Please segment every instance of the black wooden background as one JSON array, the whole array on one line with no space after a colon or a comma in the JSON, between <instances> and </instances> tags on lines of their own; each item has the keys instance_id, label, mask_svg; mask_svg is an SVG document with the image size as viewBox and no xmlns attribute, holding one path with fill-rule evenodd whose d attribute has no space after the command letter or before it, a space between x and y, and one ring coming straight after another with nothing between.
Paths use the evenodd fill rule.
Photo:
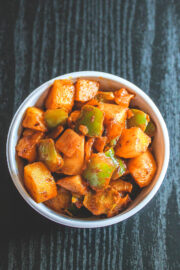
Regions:
<instances>
[{"instance_id":1,"label":"black wooden background","mask_svg":"<svg viewBox=\"0 0 180 270\"><path fill-rule=\"evenodd\" d=\"M55 0L0 0L0 137L1 141L0 156L0 269L40 269L44 270L65 269L121 269L125 270L130 269L136 270L147 269L163 270L170 269L176 270L180 269L180 123L180 0L173 0ZM167 175L159 191L153 200L138 214L126 221L110 227L95 229L77 229L65 227L51 222L42 217L29 207L17 192L12 182L7 168L5 152L5 145L8 128L13 115L23 100L31 91L44 82L58 75L81 70L96 70L108 72L124 77L138 85L151 97L159 108L168 126L171 143L171 157Z\"/></svg>"}]
</instances>

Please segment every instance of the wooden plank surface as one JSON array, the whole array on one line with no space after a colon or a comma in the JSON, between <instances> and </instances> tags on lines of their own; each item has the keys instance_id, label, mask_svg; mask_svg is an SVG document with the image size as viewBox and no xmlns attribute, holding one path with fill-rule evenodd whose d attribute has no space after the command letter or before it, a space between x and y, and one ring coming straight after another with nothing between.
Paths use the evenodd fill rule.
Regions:
<instances>
[{"instance_id":1,"label":"wooden plank surface","mask_svg":"<svg viewBox=\"0 0 180 270\"><path fill-rule=\"evenodd\" d=\"M180 1L172 0L52 0L2 0L0 11L0 134L1 141L0 156L1 187L0 192L0 269L40 269L44 270L65 269L124 269L147 269L164 270L169 269L180 270L180 137ZM5 144L8 128L13 115L25 97L39 85L53 77L78 70L96 70L108 72L121 76L135 83L151 97L159 108L168 126L171 144L171 155L169 169L161 188L153 200L139 213L125 222L107 228L91 229L75 229L62 226L53 223L40 216L26 204L15 189L8 172L5 154Z\"/></svg>"}]
</instances>

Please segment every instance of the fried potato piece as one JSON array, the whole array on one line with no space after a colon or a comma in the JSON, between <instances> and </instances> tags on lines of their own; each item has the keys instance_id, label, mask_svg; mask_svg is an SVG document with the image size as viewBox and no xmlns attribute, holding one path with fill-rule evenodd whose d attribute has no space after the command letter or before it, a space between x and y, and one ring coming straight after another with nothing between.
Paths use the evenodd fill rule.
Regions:
<instances>
[{"instance_id":1,"label":"fried potato piece","mask_svg":"<svg viewBox=\"0 0 180 270\"><path fill-rule=\"evenodd\" d=\"M144 133L139 127L133 127L129 129L124 129L120 138L116 146L116 149L115 154L120 157L127 158L133 158L141 154L141 153L146 151L151 141L151 138Z\"/></svg>"},{"instance_id":2,"label":"fried potato piece","mask_svg":"<svg viewBox=\"0 0 180 270\"><path fill-rule=\"evenodd\" d=\"M78 119L80 115L80 111L78 110L76 110L72 112L68 118L68 125L70 128L74 128L77 120Z\"/></svg>"},{"instance_id":3,"label":"fried potato piece","mask_svg":"<svg viewBox=\"0 0 180 270\"><path fill-rule=\"evenodd\" d=\"M45 165L41 162L34 162L34 163L26 165L24 168L24 182L25 186L30 194L37 203L43 202L52 198L56 196L57 194L57 189L56 184L53 177L50 172Z\"/></svg>"},{"instance_id":4,"label":"fried potato piece","mask_svg":"<svg viewBox=\"0 0 180 270\"><path fill-rule=\"evenodd\" d=\"M57 181L57 185L61 186L66 189L72 192L72 193L76 193L80 195L85 195L87 193L87 189L84 182L83 181L81 176L79 175L75 175L77 176L71 176L63 178L61 178L61 179Z\"/></svg>"},{"instance_id":5,"label":"fried potato piece","mask_svg":"<svg viewBox=\"0 0 180 270\"><path fill-rule=\"evenodd\" d=\"M72 197L71 193L67 190L61 187L57 187L57 196L45 202L45 205L52 209L53 210L60 213L64 213L64 210L68 209L71 204L71 197Z\"/></svg>"},{"instance_id":6,"label":"fried potato piece","mask_svg":"<svg viewBox=\"0 0 180 270\"><path fill-rule=\"evenodd\" d=\"M56 146L57 150L61 152L67 156L67 157L71 157L75 152L78 147L79 147L81 142L81 138L74 130L70 129L66 129L64 133L61 136L56 142Z\"/></svg>"},{"instance_id":7,"label":"fried potato piece","mask_svg":"<svg viewBox=\"0 0 180 270\"><path fill-rule=\"evenodd\" d=\"M81 174L84 163L84 140L85 142L84 136L80 136L81 139L80 144L77 148L73 155L71 157L63 156L64 164L60 172L65 174L68 175L77 175Z\"/></svg>"},{"instance_id":8,"label":"fried potato piece","mask_svg":"<svg viewBox=\"0 0 180 270\"><path fill-rule=\"evenodd\" d=\"M105 113L104 123L106 130L106 136L108 137L108 141L110 141L115 138L121 135L122 132L125 127L125 123L127 116L127 108L114 104L100 103L98 107Z\"/></svg>"},{"instance_id":9,"label":"fried potato piece","mask_svg":"<svg viewBox=\"0 0 180 270\"><path fill-rule=\"evenodd\" d=\"M59 137L59 135L63 132L64 128L64 127L60 125L58 126L51 131L47 136L46 138L50 138L55 139L58 137Z\"/></svg>"},{"instance_id":10,"label":"fried potato piece","mask_svg":"<svg viewBox=\"0 0 180 270\"><path fill-rule=\"evenodd\" d=\"M107 137L103 136L105 137L100 137L96 138L94 144L94 148L95 148L97 152L103 152L104 149L107 142Z\"/></svg>"},{"instance_id":11,"label":"fried potato piece","mask_svg":"<svg viewBox=\"0 0 180 270\"><path fill-rule=\"evenodd\" d=\"M78 101L85 102L93 98L97 93L99 89L99 83L95 81L88 80L82 79L78 79L75 86L76 87L75 100Z\"/></svg>"},{"instance_id":12,"label":"fried potato piece","mask_svg":"<svg viewBox=\"0 0 180 270\"><path fill-rule=\"evenodd\" d=\"M129 104L131 100L134 96L134 95L129 93L126 89L122 88L121 89L114 92L115 100L115 102L119 105L124 106L128 108L129 106Z\"/></svg>"},{"instance_id":13,"label":"fried potato piece","mask_svg":"<svg viewBox=\"0 0 180 270\"><path fill-rule=\"evenodd\" d=\"M28 129L29 130L25 130L23 133L24 136L19 140L17 145L16 147L17 155L20 157L25 159L29 161L30 163L35 161L37 157L37 145L41 138L43 137L44 133L39 131L35 131Z\"/></svg>"},{"instance_id":14,"label":"fried potato piece","mask_svg":"<svg viewBox=\"0 0 180 270\"><path fill-rule=\"evenodd\" d=\"M45 132L47 131L47 128L45 124L44 117L44 111L38 108L34 107L28 107L26 111L25 116L23 121L22 126L26 128L35 130Z\"/></svg>"},{"instance_id":15,"label":"fried potato piece","mask_svg":"<svg viewBox=\"0 0 180 270\"><path fill-rule=\"evenodd\" d=\"M67 110L69 112L71 111L74 104L75 86L74 86L72 81L70 80L55 80L49 92L45 103L46 109L54 109L63 108Z\"/></svg>"},{"instance_id":16,"label":"fried potato piece","mask_svg":"<svg viewBox=\"0 0 180 270\"><path fill-rule=\"evenodd\" d=\"M149 185L153 178L155 174L157 168L156 163L152 154L148 149L145 153L143 153L137 157L134 158L129 160L128 163L128 167L129 171L135 180L136 182L141 188L146 186Z\"/></svg>"},{"instance_id":17,"label":"fried potato piece","mask_svg":"<svg viewBox=\"0 0 180 270\"><path fill-rule=\"evenodd\" d=\"M122 198L117 190L116 190L109 186L104 190L101 192L95 193L89 192L85 195L84 199L83 204L92 214L96 215L107 214L108 217L110 217L117 214L119 211L126 207L130 200L129 201L129 196L127 197Z\"/></svg>"}]
</instances>

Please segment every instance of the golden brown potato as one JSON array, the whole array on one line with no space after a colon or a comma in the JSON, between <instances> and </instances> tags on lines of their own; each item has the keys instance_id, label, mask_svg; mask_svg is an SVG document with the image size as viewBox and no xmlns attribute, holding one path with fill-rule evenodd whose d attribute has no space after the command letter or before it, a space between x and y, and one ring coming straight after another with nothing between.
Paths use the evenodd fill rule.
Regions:
<instances>
[{"instance_id":1,"label":"golden brown potato","mask_svg":"<svg viewBox=\"0 0 180 270\"><path fill-rule=\"evenodd\" d=\"M27 159L30 163L35 161L37 157L37 145L41 138L43 137L44 133L42 132L30 130L29 129L25 132L22 134L27 136L22 137L18 142L17 146L16 147L17 155L22 158ZM30 135L27 135L28 134Z\"/></svg>"},{"instance_id":2,"label":"golden brown potato","mask_svg":"<svg viewBox=\"0 0 180 270\"><path fill-rule=\"evenodd\" d=\"M122 106L124 106L128 108L129 106L129 104L131 100L134 96L134 95L129 93L126 89L122 88L121 89L114 92L115 100L116 103Z\"/></svg>"},{"instance_id":3,"label":"golden brown potato","mask_svg":"<svg viewBox=\"0 0 180 270\"><path fill-rule=\"evenodd\" d=\"M56 142L56 146L57 150L61 152L67 156L67 157L71 157L75 152L78 147L79 147L81 142L81 138L74 130L70 129L66 129L64 133L61 136Z\"/></svg>"},{"instance_id":4,"label":"golden brown potato","mask_svg":"<svg viewBox=\"0 0 180 270\"><path fill-rule=\"evenodd\" d=\"M127 158L133 158L141 154L141 153L146 151L151 141L150 137L145 134L139 127L135 127L128 129L124 129L120 138L117 144L115 154L120 157Z\"/></svg>"},{"instance_id":5,"label":"golden brown potato","mask_svg":"<svg viewBox=\"0 0 180 270\"><path fill-rule=\"evenodd\" d=\"M35 130L45 132L47 131L47 127L46 127L44 119L44 111L38 108L34 107L28 107L26 111L24 120L23 121L22 126L26 128Z\"/></svg>"},{"instance_id":6,"label":"golden brown potato","mask_svg":"<svg viewBox=\"0 0 180 270\"><path fill-rule=\"evenodd\" d=\"M131 183L124 181L120 179L117 180L113 181L110 182L110 185L119 192L122 193L131 193L133 187Z\"/></svg>"},{"instance_id":7,"label":"golden brown potato","mask_svg":"<svg viewBox=\"0 0 180 270\"><path fill-rule=\"evenodd\" d=\"M55 138L59 137L59 135L63 132L64 128L64 127L60 125L58 126L51 131L47 136L47 138L57 139Z\"/></svg>"},{"instance_id":8,"label":"golden brown potato","mask_svg":"<svg viewBox=\"0 0 180 270\"><path fill-rule=\"evenodd\" d=\"M80 144L77 148L73 155L71 157L63 156L64 164L60 172L61 172L67 175L76 175L81 174L83 165L84 163L84 136L80 136L81 140Z\"/></svg>"},{"instance_id":9,"label":"golden brown potato","mask_svg":"<svg viewBox=\"0 0 180 270\"><path fill-rule=\"evenodd\" d=\"M146 186L149 185L153 178L155 174L156 170L156 163L152 154L148 149L145 153L143 153L137 157L134 158L129 160L128 165L128 167L129 171L135 180L136 182L141 188Z\"/></svg>"},{"instance_id":10,"label":"golden brown potato","mask_svg":"<svg viewBox=\"0 0 180 270\"><path fill-rule=\"evenodd\" d=\"M74 104L74 100L75 88L71 80L55 80L49 92L45 103L46 109L54 109L63 108L67 110L69 112L71 111Z\"/></svg>"},{"instance_id":11,"label":"golden brown potato","mask_svg":"<svg viewBox=\"0 0 180 270\"><path fill-rule=\"evenodd\" d=\"M105 113L104 123L106 130L106 136L108 137L108 141L110 141L115 138L121 135L122 132L125 127L125 123L127 116L127 108L114 104L100 103L98 107Z\"/></svg>"},{"instance_id":12,"label":"golden brown potato","mask_svg":"<svg viewBox=\"0 0 180 270\"><path fill-rule=\"evenodd\" d=\"M53 210L60 213L64 213L64 210L68 209L71 204L71 197L72 197L71 193L67 190L61 187L57 187L57 196L45 202L45 205L52 209Z\"/></svg>"},{"instance_id":13,"label":"golden brown potato","mask_svg":"<svg viewBox=\"0 0 180 270\"><path fill-rule=\"evenodd\" d=\"M72 112L68 118L68 125L70 128L74 128L75 126L75 124L80 115L80 111L78 110L76 110Z\"/></svg>"},{"instance_id":14,"label":"golden brown potato","mask_svg":"<svg viewBox=\"0 0 180 270\"><path fill-rule=\"evenodd\" d=\"M126 207L130 200L128 194L126 197L122 198L117 190L116 190L109 186L104 190L101 192L95 193L89 192L85 195L83 203L86 208L95 215L107 214L108 217L114 216L115 215L121 210Z\"/></svg>"},{"instance_id":15,"label":"golden brown potato","mask_svg":"<svg viewBox=\"0 0 180 270\"><path fill-rule=\"evenodd\" d=\"M104 149L107 142L107 137L103 136L105 137L100 137L96 138L94 144L94 148L95 148L97 152L103 152Z\"/></svg>"},{"instance_id":16,"label":"golden brown potato","mask_svg":"<svg viewBox=\"0 0 180 270\"><path fill-rule=\"evenodd\" d=\"M24 182L25 186L30 194L37 203L43 202L48 200L56 196L57 194L57 189L56 184L53 177L50 172L45 165L41 162L34 162L34 163L26 165L24 168Z\"/></svg>"},{"instance_id":17,"label":"golden brown potato","mask_svg":"<svg viewBox=\"0 0 180 270\"><path fill-rule=\"evenodd\" d=\"M83 181L81 176L79 175L75 175L77 176L71 176L63 178L61 178L61 179L57 181L57 185L58 185L72 192L72 193L76 193L80 195L85 195L87 193L87 189L84 182Z\"/></svg>"},{"instance_id":18,"label":"golden brown potato","mask_svg":"<svg viewBox=\"0 0 180 270\"><path fill-rule=\"evenodd\" d=\"M82 79L78 79L75 86L76 88L75 100L78 101L84 102L89 100L93 98L97 93L99 88L99 83L95 81L93 81Z\"/></svg>"}]
</instances>

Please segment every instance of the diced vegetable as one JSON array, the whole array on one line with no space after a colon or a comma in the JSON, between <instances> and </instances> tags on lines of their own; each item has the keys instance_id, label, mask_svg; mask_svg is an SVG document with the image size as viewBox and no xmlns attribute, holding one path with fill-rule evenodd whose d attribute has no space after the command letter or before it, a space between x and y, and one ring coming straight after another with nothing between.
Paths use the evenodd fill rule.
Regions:
<instances>
[{"instance_id":1,"label":"diced vegetable","mask_svg":"<svg viewBox=\"0 0 180 270\"><path fill-rule=\"evenodd\" d=\"M79 175L75 175L77 176L71 176L63 178L61 178L61 179L57 181L57 185L59 185L72 192L72 193L76 193L80 195L85 195L87 193L87 189L84 182L83 181L81 176Z\"/></svg>"},{"instance_id":2,"label":"diced vegetable","mask_svg":"<svg viewBox=\"0 0 180 270\"><path fill-rule=\"evenodd\" d=\"M127 108L117 105L113 104L101 103L100 102L99 107L105 114L104 123L106 130L106 136L108 137L108 141L110 141L115 138L121 135L122 131L125 127L125 123L127 115Z\"/></svg>"},{"instance_id":3,"label":"diced vegetable","mask_svg":"<svg viewBox=\"0 0 180 270\"><path fill-rule=\"evenodd\" d=\"M136 109L131 109L131 110L133 114L133 116L127 120L127 124L128 128L135 127L139 127L143 130L141 131L145 131L145 130L148 124L149 120L149 116L147 114L140 110Z\"/></svg>"},{"instance_id":4,"label":"diced vegetable","mask_svg":"<svg viewBox=\"0 0 180 270\"><path fill-rule=\"evenodd\" d=\"M77 120L78 119L80 115L80 111L78 110L76 110L72 112L68 118L68 125L70 128L74 128Z\"/></svg>"},{"instance_id":5,"label":"diced vegetable","mask_svg":"<svg viewBox=\"0 0 180 270\"><path fill-rule=\"evenodd\" d=\"M41 162L34 162L36 163L29 164L24 167L24 183L27 189L35 201L38 203L46 201L52 198L57 196L57 189L56 184L53 177L50 172L45 165Z\"/></svg>"},{"instance_id":6,"label":"diced vegetable","mask_svg":"<svg viewBox=\"0 0 180 270\"><path fill-rule=\"evenodd\" d=\"M109 148L105 153L105 154L108 158L109 156L113 162L116 169L115 170L113 174L111 179L114 180L118 179L120 177L124 174L125 174L126 170L127 169L125 164L123 160L119 158L117 158L115 157L115 153L113 148Z\"/></svg>"},{"instance_id":7,"label":"diced vegetable","mask_svg":"<svg viewBox=\"0 0 180 270\"><path fill-rule=\"evenodd\" d=\"M47 138L57 139L55 138L59 137L59 135L63 132L64 128L64 127L60 125L58 126L51 131L47 136Z\"/></svg>"},{"instance_id":8,"label":"diced vegetable","mask_svg":"<svg viewBox=\"0 0 180 270\"><path fill-rule=\"evenodd\" d=\"M47 130L47 128L45 124L44 117L44 111L41 110L41 109L34 107L30 107L26 109L25 117L22 124L23 127L39 131L46 132Z\"/></svg>"},{"instance_id":9,"label":"diced vegetable","mask_svg":"<svg viewBox=\"0 0 180 270\"><path fill-rule=\"evenodd\" d=\"M54 128L58 126L58 125L62 125L65 124L68 117L68 112L61 108L59 109L53 109L47 110L44 114L45 121L48 128Z\"/></svg>"},{"instance_id":10,"label":"diced vegetable","mask_svg":"<svg viewBox=\"0 0 180 270\"><path fill-rule=\"evenodd\" d=\"M92 149L95 139L96 138L88 138L86 142L85 143L85 161L87 162L90 158L92 153Z\"/></svg>"},{"instance_id":11,"label":"diced vegetable","mask_svg":"<svg viewBox=\"0 0 180 270\"><path fill-rule=\"evenodd\" d=\"M80 146L81 142L81 138L74 130L70 129L66 129L64 133L61 136L56 142L56 146L57 150L61 152L67 156L67 157L71 157L75 152L78 147Z\"/></svg>"},{"instance_id":12,"label":"diced vegetable","mask_svg":"<svg viewBox=\"0 0 180 270\"><path fill-rule=\"evenodd\" d=\"M63 165L64 163L62 158L60 154L58 154L55 148L54 141L50 138L48 139L44 139L39 142L38 150L39 158L42 162L43 161L48 168L51 172L55 172L59 170Z\"/></svg>"},{"instance_id":13,"label":"diced vegetable","mask_svg":"<svg viewBox=\"0 0 180 270\"><path fill-rule=\"evenodd\" d=\"M97 95L96 96L97 100L101 102L105 102L114 101L114 93L112 92L98 91Z\"/></svg>"},{"instance_id":14,"label":"diced vegetable","mask_svg":"<svg viewBox=\"0 0 180 270\"><path fill-rule=\"evenodd\" d=\"M120 157L127 158L132 158L137 156L146 151L151 141L150 137L145 134L140 128L136 127L133 127L129 129L124 129L124 130L117 144L115 154Z\"/></svg>"},{"instance_id":15,"label":"diced vegetable","mask_svg":"<svg viewBox=\"0 0 180 270\"><path fill-rule=\"evenodd\" d=\"M145 132L149 137L153 137L155 134L156 129L155 124L151 121L150 121L147 126L145 130Z\"/></svg>"},{"instance_id":16,"label":"diced vegetable","mask_svg":"<svg viewBox=\"0 0 180 270\"><path fill-rule=\"evenodd\" d=\"M131 183L124 181L120 179L119 180L113 181L110 182L110 185L119 192L122 193L131 193L133 186Z\"/></svg>"},{"instance_id":17,"label":"diced vegetable","mask_svg":"<svg viewBox=\"0 0 180 270\"><path fill-rule=\"evenodd\" d=\"M99 83L95 81L93 81L82 79L78 79L75 86L76 88L75 100L78 101L84 102L89 100L93 98L96 94L98 91L99 87Z\"/></svg>"},{"instance_id":18,"label":"diced vegetable","mask_svg":"<svg viewBox=\"0 0 180 270\"><path fill-rule=\"evenodd\" d=\"M96 154L92 154L89 163L88 163L86 168L83 173L83 176L94 190L101 190L105 188L109 183L111 177L115 169L114 163L112 162L111 158L107 157L104 153L100 153Z\"/></svg>"},{"instance_id":19,"label":"diced vegetable","mask_svg":"<svg viewBox=\"0 0 180 270\"><path fill-rule=\"evenodd\" d=\"M73 155L70 157L64 156L63 158L64 162L64 166L62 168L60 172L61 172L67 175L77 175L82 173L82 169L84 162L84 136L80 136L81 140L80 144L77 148Z\"/></svg>"},{"instance_id":20,"label":"diced vegetable","mask_svg":"<svg viewBox=\"0 0 180 270\"><path fill-rule=\"evenodd\" d=\"M114 205L107 214L107 217L111 217L118 214L121 211L126 208L127 208L127 207L131 201L131 200L128 194L124 197L121 197L121 195L117 203L115 204Z\"/></svg>"},{"instance_id":21,"label":"diced vegetable","mask_svg":"<svg viewBox=\"0 0 180 270\"><path fill-rule=\"evenodd\" d=\"M72 198L71 192L61 187L57 187L57 196L45 202L45 205L52 209L53 210L60 213L64 213L66 209L70 207L71 203L71 196Z\"/></svg>"},{"instance_id":22,"label":"diced vegetable","mask_svg":"<svg viewBox=\"0 0 180 270\"><path fill-rule=\"evenodd\" d=\"M34 134L35 132L39 132L32 129L26 128L25 128L23 132L23 137L29 136Z\"/></svg>"},{"instance_id":23,"label":"diced vegetable","mask_svg":"<svg viewBox=\"0 0 180 270\"><path fill-rule=\"evenodd\" d=\"M69 112L70 112L74 104L75 87L74 86L71 80L55 80L49 92L45 103L46 109L54 109L63 108Z\"/></svg>"},{"instance_id":24,"label":"diced vegetable","mask_svg":"<svg viewBox=\"0 0 180 270\"><path fill-rule=\"evenodd\" d=\"M129 202L129 196L122 198L121 197L118 191L110 187L108 187L102 191L95 194L90 192L85 195L83 203L85 207L95 215L107 214L108 217L112 216L116 214L126 206Z\"/></svg>"},{"instance_id":25,"label":"diced vegetable","mask_svg":"<svg viewBox=\"0 0 180 270\"><path fill-rule=\"evenodd\" d=\"M115 147L118 141L120 136L119 136L115 138L110 141L107 146L108 148Z\"/></svg>"},{"instance_id":26,"label":"diced vegetable","mask_svg":"<svg viewBox=\"0 0 180 270\"><path fill-rule=\"evenodd\" d=\"M35 131L29 129L25 132L22 134L26 136L24 136L19 140L17 145L16 147L17 155L22 158L27 159L30 163L35 161L37 157L37 152L36 147L38 143L43 136L44 134L43 132Z\"/></svg>"},{"instance_id":27,"label":"diced vegetable","mask_svg":"<svg viewBox=\"0 0 180 270\"><path fill-rule=\"evenodd\" d=\"M79 130L82 134L83 135L87 135L89 131L87 127L88 126L83 125L79 125Z\"/></svg>"},{"instance_id":28,"label":"diced vegetable","mask_svg":"<svg viewBox=\"0 0 180 270\"><path fill-rule=\"evenodd\" d=\"M95 148L97 152L103 152L104 149L107 142L107 137L103 136L105 137L99 137L95 139L94 148Z\"/></svg>"},{"instance_id":29,"label":"diced vegetable","mask_svg":"<svg viewBox=\"0 0 180 270\"><path fill-rule=\"evenodd\" d=\"M103 123L104 117L103 112L99 109L90 105L86 105L82 108L80 116L77 121L76 124L76 129L78 132L80 125L86 126L88 130L87 136L94 137L98 137L102 135L103 129Z\"/></svg>"},{"instance_id":30,"label":"diced vegetable","mask_svg":"<svg viewBox=\"0 0 180 270\"><path fill-rule=\"evenodd\" d=\"M156 170L156 163L152 154L148 149L145 153L143 153L137 157L134 158L129 160L128 165L128 167L129 171L135 180L136 182L141 188L146 186L149 185L153 178L155 174Z\"/></svg>"},{"instance_id":31,"label":"diced vegetable","mask_svg":"<svg viewBox=\"0 0 180 270\"><path fill-rule=\"evenodd\" d=\"M129 107L129 104L131 100L134 96L134 95L129 93L126 89L122 88L121 89L114 92L115 98L115 102L120 105L125 107Z\"/></svg>"}]
</instances>

